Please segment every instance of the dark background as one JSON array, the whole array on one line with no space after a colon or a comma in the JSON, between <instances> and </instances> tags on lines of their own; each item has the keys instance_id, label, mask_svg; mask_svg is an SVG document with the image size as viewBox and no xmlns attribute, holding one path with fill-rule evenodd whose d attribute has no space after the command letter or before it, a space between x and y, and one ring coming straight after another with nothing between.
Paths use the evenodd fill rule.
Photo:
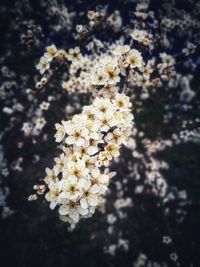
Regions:
<instances>
[{"instance_id":1,"label":"dark background","mask_svg":"<svg viewBox=\"0 0 200 267\"><path fill-rule=\"evenodd\" d=\"M27 120L26 113L20 114L13 114L19 119L19 123L12 127L12 118L1 111L0 125L3 136L1 140L10 175L2 178L2 186L9 186L10 192L7 201L8 205L14 212L10 217L0 219L0 266L4 267L59 266L84 266L91 267L132 266L140 253L145 253L150 261L161 263L166 262L168 266L176 266L170 259L170 253L178 253L180 266L200 266L200 236L199 232L200 218L200 155L199 144L191 142L172 147L155 155L160 160L165 160L171 168L162 172L170 188L176 188L180 191L187 190L188 198L183 207L180 202L177 198L163 206L160 198L155 196L147 187L142 194L134 194L134 188L138 185L144 184L142 180L138 181L130 179L127 186L124 190L124 197L130 197L134 203L133 207L126 210L127 218L117 221L113 235L107 234L108 225L106 214L116 213L113 202L117 200L117 191L115 183L130 175L127 162L141 164L133 160L130 149L123 149L121 160L110 167L118 173L110 187L106 203L106 213L96 212L94 217L79 223L74 231L70 232L67 225L60 221L56 213L51 211L45 201L41 200L31 203L26 200L32 192L32 186L45 176L44 169L52 165L57 152L54 136L54 124L63 118L65 105L73 102L74 98L63 92L58 82L62 76L58 74L57 81L49 85L52 95L61 95L46 116L47 124L44 130L48 137L48 142L40 136L35 138L36 145L31 138L25 137L21 131L22 122ZM35 68L35 64L43 54L46 46L54 43L60 48L66 48L75 46L74 33L76 24L83 23L86 19L84 13L89 9L95 8L99 1L20 1L1 1L0 12L0 29L1 39L0 44L1 68L6 65L10 72L14 72L14 76L10 78L2 76L1 83L12 80L16 82L6 96L1 98L1 106L9 106L15 101L27 106L26 88L33 88L39 76ZM175 111L177 117L168 125L163 124L163 115L165 111L162 105L163 101L168 101L176 102L176 94L169 100L167 92L155 93L154 102L147 100L144 104L144 112L135 115L137 127L145 133L146 137L153 141L158 137L169 138L174 131L178 131L181 120L190 118L191 120L199 114L199 68L194 73L193 88L197 95L193 110L183 114ZM63 6L68 7L70 11L76 10L76 14L71 28L64 27L58 32L54 31L53 26L61 22L59 18L61 14L50 16L46 9L55 2L61 13ZM110 256L104 252L104 247L117 242L119 232L123 232L123 237L129 240L129 250L125 251L118 249L115 256ZM124 21L124 26L129 22L128 11L134 8L135 4L127 1L126 5L110 0L110 6L120 10ZM22 171L18 172L11 170L12 162L23 156ZM192 8L188 1L177 1L177 7L186 9L189 13ZM34 38L27 37L27 29L37 26ZM185 210L184 220L179 224L177 209ZM81 95L77 98L80 103L85 104L89 102L88 96ZM170 245L163 244L163 236L169 236L174 240ZM151 6L156 12L162 1L152 1ZM178 51L182 41L179 39L173 49L174 54ZM44 91L39 97L40 102L48 97L48 92ZM40 155L40 160L34 164L33 160L35 154ZM99 32L97 36L103 39L107 38L107 34ZM19 141L24 143L22 150L17 147ZM116 38L113 32L109 32L109 38ZM179 71L190 73L190 70L184 70L179 66ZM101 1L102 6L109 1ZM141 147L140 152L145 152ZM170 212L166 215L167 208ZM140 143L139 137L136 142ZM79 112L78 108L75 113Z\"/></svg>"}]
</instances>

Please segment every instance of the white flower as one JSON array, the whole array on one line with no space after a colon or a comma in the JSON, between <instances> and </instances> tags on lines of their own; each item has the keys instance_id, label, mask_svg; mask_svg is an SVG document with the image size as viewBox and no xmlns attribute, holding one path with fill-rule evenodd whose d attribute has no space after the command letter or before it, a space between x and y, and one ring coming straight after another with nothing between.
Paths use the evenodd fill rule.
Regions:
<instances>
[{"instance_id":1,"label":"white flower","mask_svg":"<svg viewBox=\"0 0 200 267\"><path fill-rule=\"evenodd\" d=\"M116 110L113 114L114 117L118 124L121 124L125 122L124 116L123 115L121 111L119 109L117 112Z\"/></svg>"},{"instance_id":2,"label":"white flower","mask_svg":"<svg viewBox=\"0 0 200 267\"><path fill-rule=\"evenodd\" d=\"M107 116L103 116L103 118L102 116L100 120L101 130L102 132L106 132L111 128L117 125L117 121L114 117L108 118Z\"/></svg>"},{"instance_id":3,"label":"white flower","mask_svg":"<svg viewBox=\"0 0 200 267\"><path fill-rule=\"evenodd\" d=\"M35 128L38 130L42 129L46 123L46 122L45 118L41 117L38 117L35 121Z\"/></svg>"},{"instance_id":4,"label":"white flower","mask_svg":"<svg viewBox=\"0 0 200 267\"><path fill-rule=\"evenodd\" d=\"M40 104L40 108L43 110L48 110L50 104L47 102L44 101Z\"/></svg>"},{"instance_id":5,"label":"white flower","mask_svg":"<svg viewBox=\"0 0 200 267\"><path fill-rule=\"evenodd\" d=\"M97 85L105 85L107 82L108 78L108 74L104 71L103 70L102 68L98 68L92 76L92 84Z\"/></svg>"},{"instance_id":6,"label":"white flower","mask_svg":"<svg viewBox=\"0 0 200 267\"><path fill-rule=\"evenodd\" d=\"M113 158L112 157L108 152L109 151L101 151L98 156L98 158L100 162L97 161L96 167L97 165L98 167L98 165L101 161L101 163L99 167L101 167L101 165L107 166L109 165L109 161Z\"/></svg>"},{"instance_id":7,"label":"white flower","mask_svg":"<svg viewBox=\"0 0 200 267\"><path fill-rule=\"evenodd\" d=\"M108 80L107 78L107 83L113 85L119 82L120 80L119 73L120 75L120 69L112 66L113 65L109 65L105 67L105 71L107 74Z\"/></svg>"},{"instance_id":8,"label":"white flower","mask_svg":"<svg viewBox=\"0 0 200 267\"><path fill-rule=\"evenodd\" d=\"M120 45L118 46L117 46L113 52L114 55L121 56L129 52L130 48L130 46L128 45L122 45L124 46Z\"/></svg>"},{"instance_id":9,"label":"white flower","mask_svg":"<svg viewBox=\"0 0 200 267\"><path fill-rule=\"evenodd\" d=\"M56 182L58 181L58 177L59 171L58 169L54 167L52 170L48 168L45 169L47 175L46 176L44 179L44 181L48 184L51 182Z\"/></svg>"},{"instance_id":10,"label":"white flower","mask_svg":"<svg viewBox=\"0 0 200 267\"><path fill-rule=\"evenodd\" d=\"M96 117L100 119L104 117L110 118L112 117L113 109L111 101L108 99L100 98L96 98L94 101L93 105L94 105L95 110L94 110Z\"/></svg>"},{"instance_id":11,"label":"white flower","mask_svg":"<svg viewBox=\"0 0 200 267\"><path fill-rule=\"evenodd\" d=\"M114 106L115 104L116 109L125 110L126 110L131 107L130 98L127 96L126 95L117 93L114 100L113 99Z\"/></svg>"},{"instance_id":12,"label":"white flower","mask_svg":"<svg viewBox=\"0 0 200 267\"><path fill-rule=\"evenodd\" d=\"M59 202L59 200L58 202L60 192L58 186L59 185L55 182L51 181L48 185L49 191L47 192L45 196L46 200L50 202L50 208L53 209L56 207Z\"/></svg>"},{"instance_id":13,"label":"white flower","mask_svg":"<svg viewBox=\"0 0 200 267\"><path fill-rule=\"evenodd\" d=\"M104 56L106 57L100 58L100 62L104 67L109 66L113 68L116 68L118 64L118 57Z\"/></svg>"},{"instance_id":14,"label":"white flower","mask_svg":"<svg viewBox=\"0 0 200 267\"><path fill-rule=\"evenodd\" d=\"M83 155L82 159L84 160L85 164L85 165L90 172L95 166L95 163L97 159L97 157L93 156L92 157L88 155L84 154L86 155Z\"/></svg>"},{"instance_id":15,"label":"white flower","mask_svg":"<svg viewBox=\"0 0 200 267\"><path fill-rule=\"evenodd\" d=\"M98 120L92 121L93 120L88 120L86 124L87 125L85 125L89 132L88 135L90 139L98 140L99 138L99 133L98 133L100 126L100 124Z\"/></svg>"},{"instance_id":16,"label":"white flower","mask_svg":"<svg viewBox=\"0 0 200 267\"><path fill-rule=\"evenodd\" d=\"M62 192L59 197L66 199L74 200L78 198L80 194L80 190L78 180L76 176L72 175L66 179L62 179L59 183L59 187Z\"/></svg>"},{"instance_id":17,"label":"white flower","mask_svg":"<svg viewBox=\"0 0 200 267\"><path fill-rule=\"evenodd\" d=\"M72 122L68 122L62 121L63 125L64 125L65 131L68 135L68 136L65 140L66 143L70 145L75 144L77 146L82 146L84 143L86 138L87 141L89 138L88 133L89 135L89 132L87 128L86 128L81 124L76 124Z\"/></svg>"},{"instance_id":18,"label":"white flower","mask_svg":"<svg viewBox=\"0 0 200 267\"><path fill-rule=\"evenodd\" d=\"M141 68L143 63L143 60L141 54L138 50L134 49L130 50L127 57L127 61L130 65L131 70L133 68Z\"/></svg>"},{"instance_id":19,"label":"white flower","mask_svg":"<svg viewBox=\"0 0 200 267\"><path fill-rule=\"evenodd\" d=\"M59 156L61 157L56 157L54 160L56 164L55 167L56 168L57 168L59 172L62 172L64 168L67 161L67 158L65 154L63 153Z\"/></svg>"},{"instance_id":20,"label":"white flower","mask_svg":"<svg viewBox=\"0 0 200 267\"><path fill-rule=\"evenodd\" d=\"M72 222L77 223L79 220L79 207L75 202L68 200L64 202L60 207L58 211L60 215L69 215L69 217L74 221Z\"/></svg>"},{"instance_id":21,"label":"white flower","mask_svg":"<svg viewBox=\"0 0 200 267\"><path fill-rule=\"evenodd\" d=\"M24 122L21 130L24 132L25 136L27 136L31 134L33 128L32 124L28 122Z\"/></svg>"},{"instance_id":22,"label":"white flower","mask_svg":"<svg viewBox=\"0 0 200 267\"><path fill-rule=\"evenodd\" d=\"M97 184L99 187L100 188L99 193L101 194L105 194L105 192L106 192L108 188L107 187L109 183L110 178L109 177L107 174L102 174L99 169L99 168L96 167L91 170L91 179L93 184Z\"/></svg>"},{"instance_id":23,"label":"white flower","mask_svg":"<svg viewBox=\"0 0 200 267\"><path fill-rule=\"evenodd\" d=\"M80 60L82 56L80 52L80 51L79 47L75 47L74 49L69 49L68 60L72 61L73 62L78 62L78 60Z\"/></svg>"},{"instance_id":24,"label":"white flower","mask_svg":"<svg viewBox=\"0 0 200 267\"><path fill-rule=\"evenodd\" d=\"M99 144L103 142L104 141L97 142L99 141L94 140L90 140L90 143L88 147L87 146L87 151L88 155L92 156L97 155L95 154L99 152L99 150L98 144Z\"/></svg>"},{"instance_id":25,"label":"white flower","mask_svg":"<svg viewBox=\"0 0 200 267\"><path fill-rule=\"evenodd\" d=\"M86 163L82 160L77 160L79 161L75 163L73 162L69 162L68 165L67 170L63 172L63 177L70 176L68 175L72 176L76 176L78 178L86 177L89 171L86 167L85 164Z\"/></svg>"},{"instance_id":26,"label":"white flower","mask_svg":"<svg viewBox=\"0 0 200 267\"><path fill-rule=\"evenodd\" d=\"M123 94L119 94L112 90L107 98L97 97L91 105L84 107L82 113L74 116L70 121L62 121L62 124L56 124L57 131L55 135L57 143L62 141L67 133L66 141L69 146L63 145L63 152L60 156L55 158L55 164L53 169L46 168L47 176L43 179L47 186L33 186L39 195L46 189L50 190L44 195L50 206L51 210L58 206L61 219L75 225L81 218L88 218L94 213L97 206L101 207L104 201L103 197L108 189L109 182L113 174L108 172L106 168L112 159L119 157L119 150L122 144L125 144L131 134L131 130L133 125L133 116L131 112L131 105L129 97Z\"/></svg>"},{"instance_id":27,"label":"white flower","mask_svg":"<svg viewBox=\"0 0 200 267\"><path fill-rule=\"evenodd\" d=\"M55 126L56 130L56 134L54 136L56 140L56 142L61 142L64 138L65 134L65 130L63 125L58 123L56 123Z\"/></svg>"},{"instance_id":28,"label":"white flower","mask_svg":"<svg viewBox=\"0 0 200 267\"><path fill-rule=\"evenodd\" d=\"M175 64L175 60L172 56L165 53L160 53L160 58L161 56L162 61L164 64L165 65L164 68L168 66L171 66Z\"/></svg>"},{"instance_id":29,"label":"white flower","mask_svg":"<svg viewBox=\"0 0 200 267\"><path fill-rule=\"evenodd\" d=\"M186 48L185 48L181 51L187 56L194 53L196 50L197 46L190 42L188 42Z\"/></svg>"},{"instance_id":30,"label":"white flower","mask_svg":"<svg viewBox=\"0 0 200 267\"><path fill-rule=\"evenodd\" d=\"M83 209L87 209L89 206L94 206L94 207L98 205L98 200L97 193L98 193L100 189L98 185L92 185L90 181L89 180L85 180L83 187L83 189L82 196L80 200L80 204Z\"/></svg>"},{"instance_id":31,"label":"white flower","mask_svg":"<svg viewBox=\"0 0 200 267\"><path fill-rule=\"evenodd\" d=\"M96 13L94 11L90 10L87 12L87 15L89 19L90 20L94 20L95 16Z\"/></svg>"},{"instance_id":32,"label":"white flower","mask_svg":"<svg viewBox=\"0 0 200 267\"><path fill-rule=\"evenodd\" d=\"M87 117L87 121L90 120L88 121L94 122L95 120L95 113L94 109L91 105L89 106L84 106L83 109L82 115L83 114Z\"/></svg>"},{"instance_id":33,"label":"white flower","mask_svg":"<svg viewBox=\"0 0 200 267\"><path fill-rule=\"evenodd\" d=\"M147 38L145 37L149 35L148 34L146 31L140 30L135 29L130 35L133 39L139 42L143 42L144 38Z\"/></svg>"},{"instance_id":34,"label":"white flower","mask_svg":"<svg viewBox=\"0 0 200 267\"><path fill-rule=\"evenodd\" d=\"M151 73L153 72L153 70L152 66L148 65L144 66L140 69L144 77L149 78Z\"/></svg>"},{"instance_id":35,"label":"white flower","mask_svg":"<svg viewBox=\"0 0 200 267\"><path fill-rule=\"evenodd\" d=\"M33 194L28 197L28 201L32 201L37 199L38 198L37 194Z\"/></svg>"},{"instance_id":36,"label":"white flower","mask_svg":"<svg viewBox=\"0 0 200 267\"><path fill-rule=\"evenodd\" d=\"M43 195L44 191L45 193L46 186L44 185L36 185L32 188L35 190L36 190L38 195Z\"/></svg>"},{"instance_id":37,"label":"white flower","mask_svg":"<svg viewBox=\"0 0 200 267\"><path fill-rule=\"evenodd\" d=\"M36 68L41 72L39 73L44 74L45 71L49 69L50 66L49 63L48 59L45 57L41 57L40 61L39 62L36 66Z\"/></svg>"},{"instance_id":38,"label":"white flower","mask_svg":"<svg viewBox=\"0 0 200 267\"><path fill-rule=\"evenodd\" d=\"M125 138L125 137L122 131L119 131L119 129L115 129L114 131L107 134L105 139L109 144L109 142L114 143L118 145L122 144L123 142L124 144Z\"/></svg>"},{"instance_id":39,"label":"white flower","mask_svg":"<svg viewBox=\"0 0 200 267\"><path fill-rule=\"evenodd\" d=\"M119 149L117 145L112 143L108 144L105 148L105 150L111 157L115 157L114 158L119 156Z\"/></svg>"},{"instance_id":40,"label":"white flower","mask_svg":"<svg viewBox=\"0 0 200 267\"><path fill-rule=\"evenodd\" d=\"M47 59L49 61L51 61L55 56L56 58L57 54L58 51L55 45L53 43L52 45L47 47L47 49L46 47L47 51L44 55Z\"/></svg>"}]
</instances>

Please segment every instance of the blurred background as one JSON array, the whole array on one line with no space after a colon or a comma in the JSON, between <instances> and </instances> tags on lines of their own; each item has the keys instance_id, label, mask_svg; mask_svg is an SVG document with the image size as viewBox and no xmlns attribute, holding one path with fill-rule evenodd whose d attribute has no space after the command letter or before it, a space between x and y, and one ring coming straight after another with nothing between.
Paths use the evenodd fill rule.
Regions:
<instances>
[{"instance_id":1,"label":"blurred background","mask_svg":"<svg viewBox=\"0 0 200 267\"><path fill-rule=\"evenodd\" d=\"M95 213L92 218L80 221L75 229L60 221L56 212L49 209L47 202L43 199L33 202L27 201L34 184L39 182L45 175L45 168L53 165L53 159L60 153L54 140L55 129L54 124L81 111L83 106L90 103L89 94L75 92L70 94L62 89L63 70L58 71L55 78L50 79L44 90L34 94L36 84L41 77L35 67L48 45L55 44L58 48L68 49L76 45L76 24L87 24L87 10L105 10L115 12L115 17L111 17L112 23L108 29L99 30L85 42L89 43L93 37L108 42L121 38L127 26L135 28L137 18L134 14L138 1L111 1L23 0L1 0L0 11L0 81L0 241L0 266L30 267L35 266L61 267L74 266L101 267L158 266L200 266L200 236L199 232L200 218L200 116L200 97L199 52L177 65L177 70L180 75L177 84L172 88L164 85L145 92L139 89L134 91L133 101L136 129L129 148L122 148L119 160L112 163L111 170L117 172L111 183L106 199L105 208ZM158 31L161 38L167 37L171 46L167 48L158 46L155 55L161 52L180 53L187 41L198 41L199 31L200 5L199 1L160 1L152 0L139 3L149 2L149 7L158 17ZM39 117L41 126L34 135L26 135L26 124ZM163 17L173 20L183 20L182 27L166 32L166 20L162 22ZM38 107L44 101L50 102L49 110L39 113ZM115 23L120 26L118 31L113 30ZM186 26L193 20L196 26Z\"/></svg>"}]
</instances>

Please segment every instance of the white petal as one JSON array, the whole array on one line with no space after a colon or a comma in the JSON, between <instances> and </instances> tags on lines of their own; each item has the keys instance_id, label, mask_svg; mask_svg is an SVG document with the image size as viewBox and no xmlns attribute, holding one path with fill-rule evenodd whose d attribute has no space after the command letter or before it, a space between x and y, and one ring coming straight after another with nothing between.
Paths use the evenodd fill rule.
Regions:
<instances>
[{"instance_id":1,"label":"white petal","mask_svg":"<svg viewBox=\"0 0 200 267\"><path fill-rule=\"evenodd\" d=\"M81 178L78 182L78 186L79 188L83 188L84 184L85 184L86 180L85 178Z\"/></svg>"},{"instance_id":2,"label":"white petal","mask_svg":"<svg viewBox=\"0 0 200 267\"><path fill-rule=\"evenodd\" d=\"M72 126L70 122L66 121L62 121L62 123L64 127L66 133L70 135L71 133L72 135Z\"/></svg>"},{"instance_id":3,"label":"white petal","mask_svg":"<svg viewBox=\"0 0 200 267\"><path fill-rule=\"evenodd\" d=\"M52 172L51 169L47 168L45 170L48 176L51 175Z\"/></svg>"},{"instance_id":4,"label":"white petal","mask_svg":"<svg viewBox=\"0 0 200 267\"><path fill-rule=\"evenodd\" d=\"M95 210L95 207L90 206L89 210L91 214L94 214Z\"/></svg>"},{"instance_id":5,"label":"white petal","mask_svg":"<svg viewBox=\"0 0 200 267\"><path fill-rule=\"evenodd\" d=\"M83 169L84 167L85 169L85 164L84 160L79 160L77 164L78 167Z\"/></svg>"},{"instance_id":6,"label":"white petal","mask_svg":"<svg viewBox=\"0 0 200 267\"><path fill-rule=\"evenodd\" d=\"M91 172L92 176L97 177L99 176L100 172L99 168L95 168L91 170Z\"/></svg>"},{"instance_id":7,"label":"white petal","mask_svg":"<svg viewBox=\"0 0 200 267\"><path fill-rule=\"evenodd\" d=\"M87 149L87 153L90 155L93 155L98 152L98 148L93 146L91 146Z\"/></svg>"},{"instance_id":8,"label":"white petal","mask_svg":"<svg viewBox=\"0 0 200 267\"><path fill-rule=\"evenodd\" d=\"M88 203L92 206L97 206L98 204L98 198L96 196L92 195L88 197Z\"/></svg>"},{"instance_id":9,"label":"white petal","mask_svg":"<svg viewBox=\"0 0 200 267\"><path fill-rule=\"evenodd\" d=\"M101 131L106 132L109 130L109 126L105 125L103 127L102 125Z\"/></svg>"},{"instance_id":10,"label":"white petal","mask_svg":"<svg viewBox=\"0 0 200 267\"><path fill-rule=\"evenodd\" d=\"M80 138L75 142L76 146L82 146L84 143L84 139L82 138Z\"/></svg>"},{"instance_id":11,"label":"white petal","mask_svg":"<svg viewBox=\"0 0 200 267\"><path fill-rule=\"evenodd\" d=\"M105 194L105 193L108 189L108 187L104 185L102 185L101 184L99 193L101 194Z\"/></svg>"},{"instance_id":12,"label":"white petal","mask_svg":"<svg viewBox=\"0 0 200 267\"><path fill-rule=\"evenodd\" d=\"M69 194L65 192L63 192L59 195L59 199L66 198L64 199L68 198Z\"/></svg>"},{"instance_id":13,"label":"white petal","mask_svg":"<svg viewBox=\"0 0 200 267\"><path fill-rule=\"evenodd\" d=\"M83 173L83 176L87 176L89 172L89 171L86 167L82 173Z\"/></svg>"},{"instance_id":14,"label":"white petal","mask_svg":"<svg viewBox=\"0 0 200 267\"><path fill-rule=\"evenodd\" d=\"M83 215L83 216L88 214L88 209L83 209L82 207L78 207L80 208L78 209L80 214Z\"/></svg>"},{"instance_id":15,"label":"white petal","mask_svg":"<svg viewBox=\"0 0 200 267\"><path fill-rule=\"evenodd\" d=\"M98 185L94 184L96 185L91 186L90 191L92 194L97 194L98 193L100 189Z\"/></svg>"},{"instance_id":16,"label":"white petal","mask_svg":"<svg viewBox=\"0 0 200 267\"><path fill-rule=\"evenodd\" d=\"M64 206L61 206L58 211L60 215L67 215L69 212L69 208Z\"/></svg>"},{"instance_id":17,"label":"white petal","mask_svg":"<svg viewBox=\"0 0 200 267\"><path fill-rule=\"evenodd\" d=\"M84 142L83 147L88 147L90 144L89 140L86 140L85 138Z\"/></svg>"},{"instance_id":18,"label":"white petal","mask_svg":"<svg viewBox=\"0 0 200 267\"><path fill-rule=\"evenodd\" d=\"M73 175L70 175L68 178L68 182L71 184L76 184L77 182L77 177Z\"/></svg>"},{"instance_id":19,"label":"white petal","mask_svg":"<svg viewBox=\"0 0 200 267\"><path fill-rule=\"evenodd\" d=\"M91 182L90 181L85 179L85 182L83 186L84 190L86 191L90 188L91 184Z\"/></svg>"},{"instance_id":20,"label":"white petal","mask_svg":"<svg viewBox=\"0 0 200 267\"><path fill-rule=\"evenodd\" d=\"M85 198L81 198L80 203L80 204L83 209L87 209L88 208L88 204L86 199Z\"/></svg>"},{"instance_id":21,"label":"white petal","mask_svg":"<svg viewBox=\"0 0 200 267\"><path fill-rule=\"evenodd\" d=\"M67 144L74 144L76 141L74 137L72 136L68 136L65 141Z\"/></svg>"},{"instance_id":22,"label":"white petal","mask_svg":"<svg viewBox=\"0 0 200 267\"><path fill-rule=\"evenodd\" d=\"M89 130L87 128L83 128L85 129L82 129L81 134L83 137L87 137L89 133Z\"/></svg>"},{"instance_id":23,"label":"white petal","mask_svg":"<svg viewBox=\"0 0 200 267\"><path fill-rule=\"evenodd\" d=\"M99 138L99 134L96 132L94 132L90 134L90 137L95 140L98 140Z\"/></svg>"},{"instance_id":24,"label":"white petal","mask_svg":"<svg viewBox=\"0 0 200 267\"><path fill-rule=\"evenodd\" d=\"M72 209L69 213L69 217L72 219L73 219L74 222L78 222L79 220L79 213L77 211L73 210Z\"/></svg>"},{"instance_id":25,"label":"white petal","mask_svg":"<svg viewBox=\"0 0 200 267\"><path fill-rule=\"evenodd\" d=\"M102 175L100 179L101 182L104 183L108 183L109 181L109 176L107 175Z\"/></svg>"},{"instance_id":26,"label":"white petal","mask_svg":"<svg viewBox=\"0 0 200 267\"><path fill-rule=\"evenodd\" d=\"M50 210L51 208L53 210L56 206L57 204L55 202L51 202L50 206Z\"/></svg>"}]
</instances>

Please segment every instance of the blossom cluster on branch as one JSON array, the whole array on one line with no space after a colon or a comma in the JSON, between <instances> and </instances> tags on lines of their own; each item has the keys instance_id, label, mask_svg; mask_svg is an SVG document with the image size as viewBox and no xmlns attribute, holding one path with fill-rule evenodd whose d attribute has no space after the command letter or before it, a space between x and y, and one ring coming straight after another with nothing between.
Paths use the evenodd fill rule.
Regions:
<instances>
[{"instance_id":1,"label":"blossom cluster on branch","mask_svg":"<svg viewBox=\"0 0 200 267\"><path fill-rule=\"evenodd\" d=\"M82 218L90 217L95 211L96 207L100 207L104 200L103 197L108 189L109 182L114 173L109 171L108 167L111 160L119 157L119 150L122 144L126 145L126 143L131 133L133 126L133 117L131 109L132 105L128 96L117 93L111 93L107 98L99 97L95 98L92 104L88 106L84 106L81 114L73 116L72 120L64 121L60 124L56 123L56 135L55 133L56 142L63 142L63 152L59 157L55 158L55 165L52 169L46 168L46 176L44 179L45 185L35 185L34 188L39 195L46 191L45 196L46 200L50 203L50 208L53 209L58 206L58 210L62 220L72 223L76 223ZM29 200L36 199L36 195L30 195Z\"/></svg>"},{"instance_id":2,"label":"blossom cluster on branch","mask_svg":"<svg viewBox=\"0 0 200 267\"><path fill-rule=\"evenodd\" d=\"M34 185L37 194L30 195L29 200L37 199L37 195L44 194L52 209L58 208L58 212L62 220L75 224L82 218L91 217L96 208L102 206L109 183L114 173L109 171L110 161L119 157L119 150L122 144L126 144L132 133L133 123L133 118L130 99L126 94L133 96L136 88L141 90L140 99L146 99L150 96L148 90L166 85L170 88L176 87L180 79L179 75L176 71L177 56L161 51L156 58L152 52L155 48L154 35L136 24L135 29L127 28L124 34L129 41L128 43L124 37L111 43L97 39L88 42L84 48L77 46L67 49L57 49L55 45L47 46L46 50L36 67L44 77L36 84L36 88L41 89L62 66L64 71L62 86L68 93L90 93L93 100L91 105L83 107L81 114L73 116L71 120L55 124L56 131L55 138L58 143L62 142L63 153L55 159L55 166L51 169L47 168L44 180L44 185ZM99 26L107 15L89 11L88 16L93 31L95 30L95 25ZM77 40L82 41L89 36L90 32L81 25L77 25ZM190 41L180 54L187 56L194 53L198 47ZM139 6L135 15L141 17L144 6ZM165 185L159 195L165 195ZM142 52L148 54L144 61ZM149 14L150 19L154 17L153 13Z\"/></svg>"},{"instance_id":3,"label":"blossom cluster on branch","mask_svg":"<svg viewBox=\"0 0 200 267\"><path fill-rule=\"evenodd\" d=\"M91 220L90 235L91 239L98 238L96 225L103 228L107 222L107 229L102 230L108 234L108 240L103 241L103 251L113 256L120 250L128 251L132 240L123 227L133 234L132 225L138 224L154 211L163 213L163 222L169 218L178 223L183 222L194 201L190 194L188 184L196 186L195 172L187 171L188 166L198 167L198 147L200 143L199 94L198 86L199 82L200 46L200 4L197 0L184 1L172 0L156 2L152 0L80 1L53 0L39 1L33 5L32 0L19 0L11 6L7 3L8 8L0 7L0 19L4 18L7 27L2 44L2 55L0 59L1 83L0 90L0 98L4 104L2 108L2 129L0 133L0 212L3 218L22 211L19 198L27 199L27 188L36 183L33 194L28 199L33 200L40 197L60 216L61 220L69 222L72 227L81 219L90 217L97 209L106 213L96 222ZM154 266L168 266L164 263L155 263L146 258L135 254L134 266ZM44 175L44 165L54 159L52 155L56 146L62 149ZM148 221L148 225L153 225L163 233L163 228L153 220ZM169 258L179 266L179 259L172 253ZM169 235L173 244L172 229L166 228L165 236ZM54 124L56 129L55 142L52 142ZM27 210L31 220L35 212ZM140 240L143 227L137 233ZM38 219L49 220L44 215ZM120 148L125 145L125 149Z\"/></svg>"}]
</instances>

